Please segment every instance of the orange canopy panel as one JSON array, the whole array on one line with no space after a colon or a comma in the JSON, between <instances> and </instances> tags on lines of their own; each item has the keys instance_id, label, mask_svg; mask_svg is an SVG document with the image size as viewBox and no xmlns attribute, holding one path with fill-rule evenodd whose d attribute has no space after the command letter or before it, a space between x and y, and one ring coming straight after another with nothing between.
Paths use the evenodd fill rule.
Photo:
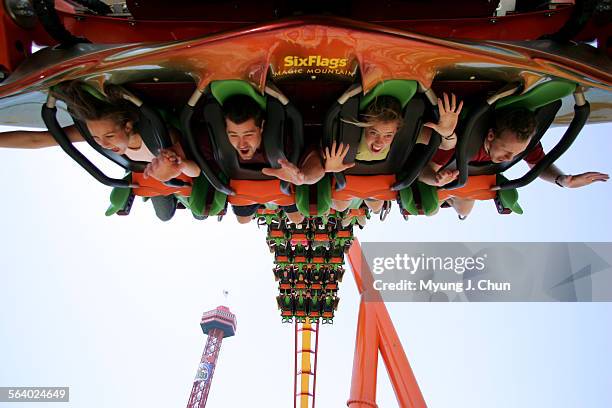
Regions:
<instances>
[{"instance_id":1,"label":"orange canopy panel","mask_svg":"<svg viewBox=\"0 0 612 408\"><path fill-rule=\"evenodd\" d=\"M140 187L132 189L135 195L144 197L165 196L173 194L179 194L185 196L190 196L191 192L191 186L181 187L170 187L159 181L150 177L149 178L145 178L143 173L132 173L132 182L137 183ZM192 179L189 177L182 174L176 178L191 183Z\"/></svg>"},{"instance_id":2,"label":"orange canopy panel","mask_svg":"<svg viewBox=\"0 0 612 408\"><path fill-rule=\"evenodd\" d=\"M337 200L365 199L369 198L381 200L395 200L397 193L391 190L391 186L395 183L396 179L395 175L380 175L368 176L346 175L346 187L340 191L334 190L332 194L332 199Z\"/></svg>"},{"instance_id":3,"label":"orange canopy panel","mask_svg":"<svg viewBox=\"0 0 612 408\"><path fill-rule=\"evenodd\" d=\"M574 81L581 85L608 91L612 88L612 77L607 60L603 61L594 54L574 53L571 47L560 52L558 47L531 47L527 44L458 41L391 29L366 23L328 17L304 17L276 21L193 39L169 42L119 43L109 47L93 44L84 50L68 54L62 49L48 48L34 54L5 80L0 88L0 97L46 89L62 81L79 78L101 85L105 81L121 83L155 79L162 82L194 78L198 88L203 91L212 80L245 79L262 90L267 80L278 81L292 79L306 80L310 87L325 78L350 82L360 81L366 93L382 81L393 79L412 79L428 89L438 74L456 72L456 77L466 81L475 76L491 80L533 82L552 76ZM594 100L596 92L588 90L587 99ZM84 27L92 24L89 16ZM600 109L607 109L608 103Z\"/></svg>"},{"instance_id":4,"label":"orange canopy panel","mask_svg":"<svg viewBox=\"0 0 612 408\"><path fill-rule=\"evenodd\" d=\"M282 206L286 206L294 204L295 200L294 196L285 195L280 188L280 180L230 180L230 186L237 194L227 197L230 204L239 206L257 204L255 203L264 204L268 203Z\"/></svg>"},{"instance_id":5,"label":"orange canopy panel","mask_svg":"<svg viewBox=\"0 0 612 408\"><path fill-rule=\"evenodd\" d=\"M454 197L478 200L484 200L495 199L497 192L495 191L491 191L490 188L496 185L496 175L482 175L480 176L473 176L469 177L467 182L464 187L452 190L439 190L438 195L439 200L443 201L449 198Z\"/></svg>"}]
</instances>

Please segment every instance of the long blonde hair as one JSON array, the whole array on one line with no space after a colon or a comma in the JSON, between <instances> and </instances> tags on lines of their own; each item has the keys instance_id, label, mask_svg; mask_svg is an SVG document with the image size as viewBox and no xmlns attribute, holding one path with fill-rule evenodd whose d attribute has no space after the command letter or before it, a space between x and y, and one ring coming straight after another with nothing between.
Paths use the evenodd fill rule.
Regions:
<instances>
[{"instance_id":1,"label":"long blonde hair","mask_svg":"<svg viewBox=\"0 0 612 408\"><path fill-rule=\"evenodd\" d=\"M101 99L86 89L88 85L81 81L76 80L61 83L53 88L50 92L54 97L65 102L71 112L77 119L85 121L90 120L110 119L115 123L124 127L129 121L136 123L139 116L136 106L121 97L121 88L111 84L105 85L104 90L106 94L106 100Z\"/></svg>"},{"instance_id":2,"label":"long blonde hair","mask_svg":"<svg viewBox=\"0 0 612 408\"><path fill-rule=\"evenodd\" d=\"M360 120L354 119L340 119L344 122L360 127L365 128L373 126L374 123L381 122L387 122L398 121L398 129L402 127L403 121L402 111L400 102L394 97L385 95L376 97L366 108L365 111L360 114Z\"/></svg>"}]
</instances>

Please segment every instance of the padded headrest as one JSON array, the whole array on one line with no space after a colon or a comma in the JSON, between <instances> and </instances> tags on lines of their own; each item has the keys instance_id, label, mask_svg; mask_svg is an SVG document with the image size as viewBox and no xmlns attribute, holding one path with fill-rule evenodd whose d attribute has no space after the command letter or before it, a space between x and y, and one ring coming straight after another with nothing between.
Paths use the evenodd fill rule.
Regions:
<instances>
[{"instance_id":1,"label":"padded headrest","mask_svg":"<svg viewBox=\"0 0 612 408\"><path fill-rule=\"evenodd\" d=\"M418 83L416 81L404 80L389 80L382 82L361 98L359 108L362 112L377 96L391 96L395 98L400 102L402 109L404 109L409 101L410 101L417 91L418 87Z\"/></svg>"},{"instance_id":2,"label":"padded headrest","mask_svg":"<svg viewBox=\"0 0 612 408\"><path fill-rule=\"evenodd\" d=\"M211 92L215 99L222 105L224 104L225 100L231 96L240 95L245 95L251 97L259 105L262 110L266 110L267 99L255 90L251 85L244 81L238 80L225 80L221 81L214 81L210 84Z\"/></svg>"},{"instance_id":3,"label":"padded headrest","mask_svg":"<svg viewBox=\"0 0 612 408\"><path fill-rule=\"evenodd\" d=\"M81 83L81 88L87 92L89 94L100 101L107 102L107 99L105 95L97 89L89 84L85 83Z\"/></svg>"},{"instance_id":4,"label":"padded headrest","mask_svg":"<svg viewBox=\"0 0 612 408\"><path fill-rule=\"evenodd\" d=\"M539 108L561 99L575 91L576 87L576 83L556 79L545 82L534 87L525 93L517 95L512 95L502 99L495 104L494 109L509 108L513 109L518 108L525 108L533 112Z\"/></svg>"}]
</instances>

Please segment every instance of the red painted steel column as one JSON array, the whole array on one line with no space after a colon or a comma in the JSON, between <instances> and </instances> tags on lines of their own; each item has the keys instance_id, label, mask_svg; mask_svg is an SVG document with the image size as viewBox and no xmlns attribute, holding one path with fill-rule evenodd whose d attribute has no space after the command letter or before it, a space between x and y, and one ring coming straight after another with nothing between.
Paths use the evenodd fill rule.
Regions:
<instances>
[{"instance_id":1,"label":"red painted steel column","mask_svg":"<svg viewBox=\"0 0 612 408\"><path fill-rule=\"evenodd\" d=\"M375 399L376 365L373 369L374 392L370 392L371 384L364 382L370 379L369 374L362 370L373 370L363 362L373 358L377 362L377 354L379 347L399 405L404 408L426 408L426 404L401 343L385 305L378 292L372 292L373 277L367 263L363 262L362 253L358 240L355 239L348 253L349 262L361 297L353 371L353 376L349 406L362 408L376 406ZM368 401L359 401L359 405L351 405L351 401L357 401L359 397L359 392L366 396L372 395L372 399ZM375 326L366 323L373 319ZM363 300L367 293L368 301ZM360 391L359 387L367 389Z\"/></svg>"},{"instance_id":2,"label":"red painted steel column","mask_svg":"<svg viewBox=\"0 0 612 408\"><path fill-rule=\"evenodd\" d=\"M350 397L346 405L351 408L366 408L377 407L376 400L377 367L378 363L378 340L379 342L375 310L369 305L362 300L360 304L354 356Z\"/></svg>"},{"instance_id":3,"label":"red painted steel column","mask_svg":"<svg viewBox=\"0 0 612 408\"><path fill-rule=\"evenodd\" d=\"M398 336L384 303L373 303L369 305L375 307L378 324L379 342L379 348L384 362L398 402L400 407L421 408L426 408L427 406Z\"/></svg>"}]
</instances>

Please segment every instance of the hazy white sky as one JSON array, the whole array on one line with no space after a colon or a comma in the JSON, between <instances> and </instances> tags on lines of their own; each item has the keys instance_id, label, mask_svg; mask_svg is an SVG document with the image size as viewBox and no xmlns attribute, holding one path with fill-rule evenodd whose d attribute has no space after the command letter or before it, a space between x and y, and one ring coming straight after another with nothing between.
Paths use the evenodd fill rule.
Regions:
<instances>
[{"instance_id":1,"label":"hazy white sky","mask_svg":"<svg viewBox=\"0 0 612 408\"><path fill-rule=\"evenodd\" d=\"M238 317L238 334L224 342L209 401L209 407L267 406L286 407L292 405L293 328L281 324L274 297L277 291L272 272L272 257L265 244L265 231L253 225L239 226L233 219L196 221L183 211L167 224L157 221L150 206L137 201L129 217L104 217L110 189L100 185L56 148L37 151L0 150L0 180L4 191L0 205L0 386L71 386L71 407L185 407L205 340L198 325L202 312L220 304L222 289L230 290L230 307ZM435 304L395 303L388 306L429 407L568 407L606 408L612 406L612 353L611 304ZM612 241L612 183L600 183L574 192L540 181L520 190L524 216L498 216L492 203L479 202L471 218L461 223L449 209L432 218L414 217L407 223L400 218L396 206L386 222L373 221L357 236L363 241ZM334 324L321 329L317 402L319 407L344 407L349 393L358 300L353 279L348 272L340 290L341 303ZM589 126L558 165L569 173L594 170L612 173L612 125ZM379 407L397 406L382 361L379 370ZM555 129L545 138L545 148L558 139L561 129Z\"/></svg>"}]
</instances>

